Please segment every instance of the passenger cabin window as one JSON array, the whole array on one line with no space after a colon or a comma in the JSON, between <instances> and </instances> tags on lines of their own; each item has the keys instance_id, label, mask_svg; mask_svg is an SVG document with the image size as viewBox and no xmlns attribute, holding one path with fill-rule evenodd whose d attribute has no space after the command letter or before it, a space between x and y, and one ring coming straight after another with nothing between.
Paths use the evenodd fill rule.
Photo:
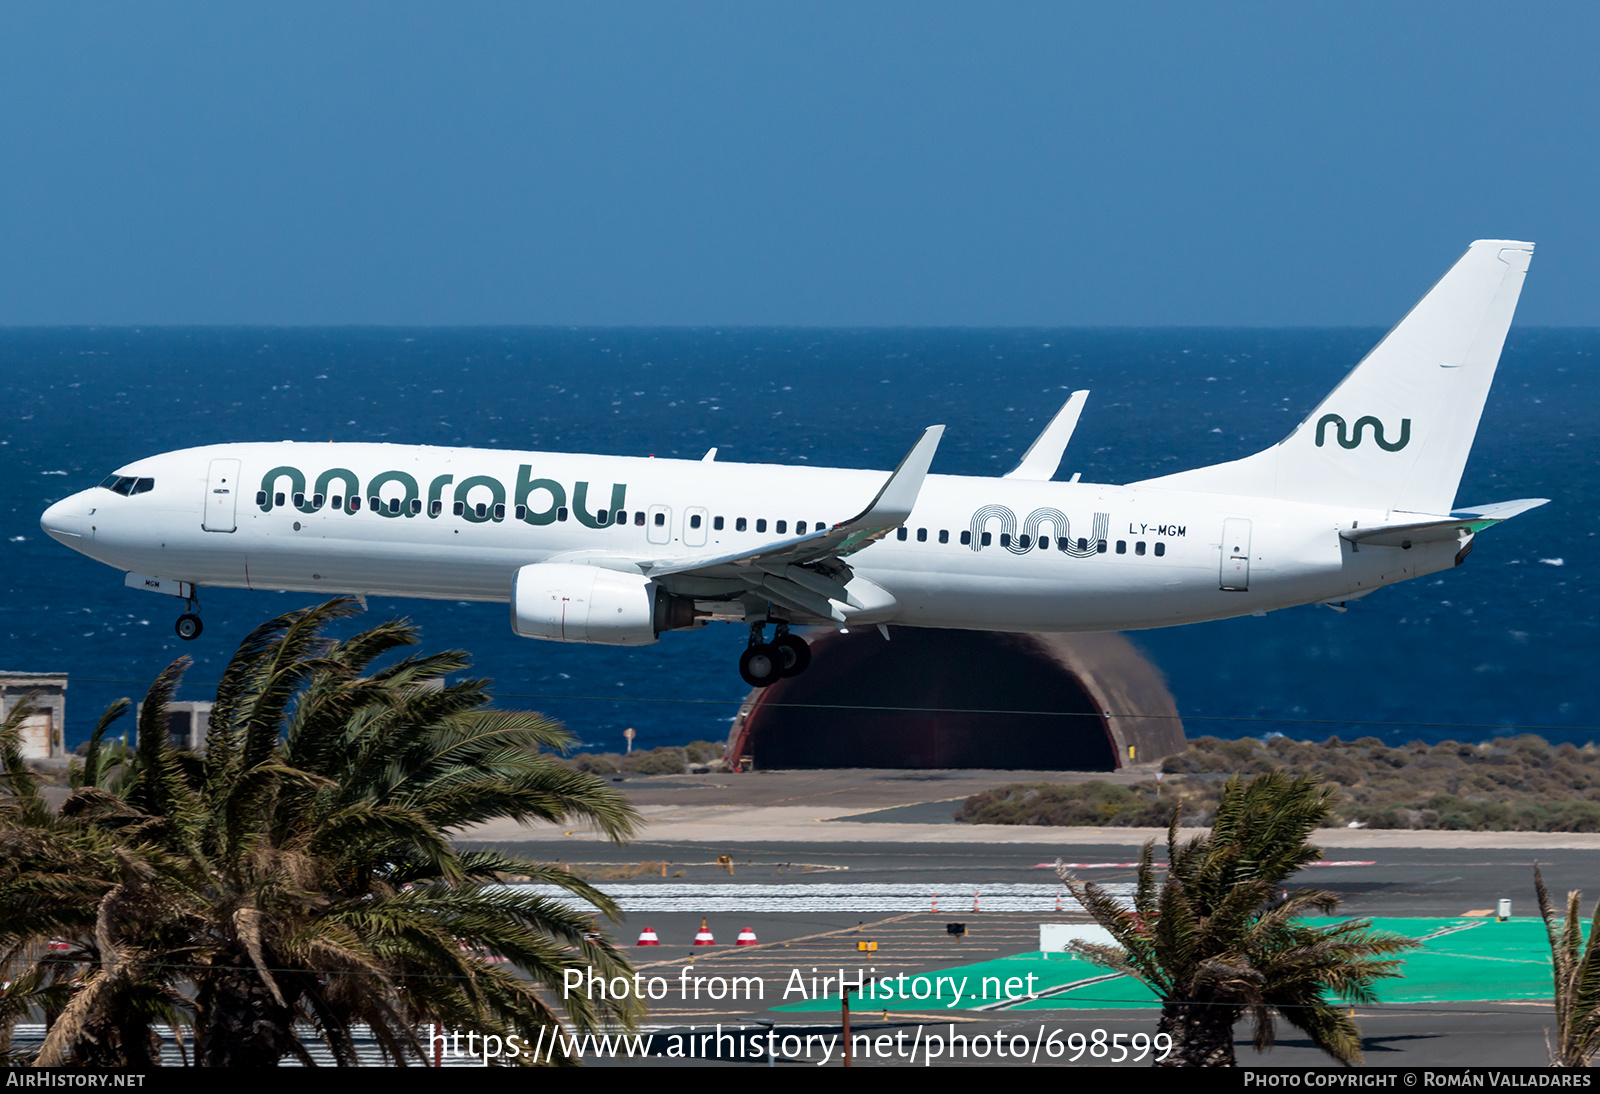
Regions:
<instances>
[{"instance_id":1,"label":"passenger cabin window","mask_svg":"<svg viewBox=\"0 0 1600 1094\"><path fill-rule=\"evenodd\" d=\"M780 520L775 523L775 532L778 534L786 534L787 528L787 522L783 520Z\"/></svg>"},{"instance_id":2,"label":"passenger cabin window","mask_svg":"<svg viewBox=\"0 0 1600 1094\"><path fill-rule=\"evenodd\" d=\"M991 544L992 534L985 530L981 535L980 546L988 546Z\"/></svg>"},{"instance_id":3,"label":"passenger cabin window","mask_svg":"<svg viewBox=\"0 0 1600 1094\"><path fill-rule=\"evenodd\" d=\"M1031 537L1025 534L1018 537L1018 545L1023 551L1031 548Z\"/></svg>"},{"instance_id":4,"label":"passenger cabin window","mask_svg":"<svg viewBox=\"0 0 1600 1094\"><path fill-rule=\"evenodd\" d=\"M569 511L566 507L559 507L557 511L557 518L558 522L564 522L568 519Z\"/></svg>"},{"instance_id":5,"label":"passenger cabin window","mask_svg":"<svg viewBox=\"0 0 1600 1094\"><path fill-rule=\"evenodd\" d=\"M807 528L807 522L803 521L799 521L796 525L796 534L801 535L806 534Z\"/></svg>"},{"instance_id":6,"label":"passenger cabin window","mask_svg":"<svg viewBox=\"0 0 1600 1094\"><path fill-rule=\"evenodd\" d=\"M1154 545L1153 552L1156 557L1162 557L1165 553L1165 546L1164 542L1158 541Z\"/></svg>"},{"instance_id":7,"label":"passenger cabin window","mask_svg":"<svg viewBox=\"0 0 1600 1094\"><path fill-rule=\"evenodd\" d=\"M1135 554L1141 556L1146 553L1146 543L1143 541L1138 541L1135 545Z\"/></svg>"},{"instance_id":8,"label":"passenger cabin window","mask_svg":"<svg viewBox=\"0 0 1600 1094\"><path fill-rule=\"evenodd\" d=\"M756 522L756 531L759 533L765 533L767 530L767 521L763 518L758 518Z\"/></svg>"},{"instance_id":9,"label":"passenger cabin window","mask_svg":"<svg viewBox=\"0 0 1600 1094\"><path fill-rule=\"evenodd\" d=\"M608 524L609 512L603 509L597 512L596 517L597 526L603 527Z\"/></svg>"},{"instance_id":10,"label":"passenger cabin window","mask_svg":"<svg viewBox=\"0 0 1600 1094\"><path fill-rule=\"evenodd\" d=\"M303 508L305 501L305 494L296 492L293 497L293 503L296 508Z\"/></svg>"},{"instance_id":11,"label":"passenger cabin window","mask_svg":"<svg viewBox=\"0 0 1600 1094\"><path fill-rule=\"evenodd\" d=\"M382 505L382 499L377 496L371 496L368 498L372 511L377 512L381 511Z\"/></svg>"},{"instance_id":12,"label":"passenger cabin window","mask_svg":"<svg viewBox=\"0 0 1600 1094\"><path fill-rule=\"evenodd\" d=\"M465 515L465 502L458 500L453 503L453 514L459 516Z\"/></svg>"},{"instance_id":13,"label":"passenger cabin window","mask_svg":"<svg viewBox=\"0 0 1600 1094\"><path fill-rule=\"evenodd\" d=\"M695 514L690 517L690 527L694 529L700 528L702 523L702 518L699 514Z\"/></svg>"},{"instance_id":14,"label":"passenger cabin window","mask_svg":"<svg viewBox=\"0 0 1600 1094\"><path fill-rule=\"evenodd\" d=\"M527 507L525 504L520 504L515 507L515 519L520 521L526 519Z\"/></svg>"},{"instance_id":15,"label":"passenger cabin window","mask_svg":"<svg viewBox=\"0 0 1600 1094\"><path fill-rule=\"evenodd\" d=\"M634 516L634 522L635 526L644 526L646 514L642 511L637 511Z\"/></svg>"},{"instance_id":16,"label":"passenger cabin window","mask_svg":"<svg viewBox=\"0 0 1600 1094\"><path fill-rule=\"evenodd\" d=\"M267 502L267 492L263 490L256 493L256 504L259 506L265 506ZM107 486L107 483L102 483L101 486ZM107 487L111 489L115 487Z\"/></svg>"},{"instance_id":17,"label":"passenger cabin window","mask_svg":"<svg viewBox=\"0 0 1600 1094\"><path fill-rule=\"evenodd\" d=\"M423 504L420 498L416 499L412 499L410 505L410 511L413 516L421 513Z\"/></svg>"},{"instance_id":18,"label":"passenger cabin window","mask_svg":"<svg viewBox=\"0 0 1600 1094\"><path fill-rule=\"evenodd\" d=\"M1125 554L1127 549L1126 541L1119 541L1116 542L1116 554Z\"/></svg>"},{"instance_id":19,"label":"passenger cabin window","mask_svg":"<svg viewBox=\"0 0 1600 1094\"><path fill-rule=\"evenodd\" d=\"M391 498L389 501L389 511L391 515L399 515L402 505L402 499L398 498Z\"/></svg>"},{"instance_id":20,"label":"passenger cabin window","mask_svg":"<svg viewBox=\"0 0 1600 1094\"><path fill-rule=\"evenodd\" d=\"M487 503L476 503L474 510L475 516L481 519L486 517L487 513Z\"/></svg>"},{"instance_id":21,"label":"passenger cabin window","mask_svg":"<svg viewBox=\"0 0 1600 1094\"><path fill-rule=\"evenodd\" d=\"M969 546L971 542L971 534L970 530L962 530L959 539L961 545Z\"/></svg>"},{"instance_id":22,"label":"passenger cabin window","mask_svg":"<svg viewBox=\"0 0 1600 1094\"><path fill-rule=\"evenodd\" d=\"M1009 547L1012 538L1011 534L1002 532L1000 536L1000 544L1004 547ZM987 534L986 532L985 537L987 542Z\"/></svg>"},{"instance_id":23,"label":"passenger cabin window","mask_svg":"<svg viewBox=\"0 0 1600 1094\"><path fill-rule=\"evenodd\" d=\"M747 530L747 518L741 517L736 519L735 528L736 531L743 532Z\"/></svg>"},{"instance_id":24,"label":"passenger cabin window","mask_svg":"<svg viewBox=\"0 0 1600 1094\"><path fill-rule=\"evenodd\" d=\"M331 506L335 509L342 509L344 505L344 500L342 496L334 495L331 499Z\"/></svg>"},{"instance_id":25,"label":"passenger cabin window","mask_svg":"<svg viewBox=\"0 0 1600 1094\"><path fill-rule=\"evenodd\" d=\"M724 528L724 517L718 516L713 519L713 529L721 532Z\"/></svg>"},{"instance_id":26,"label":"passenger cabin window","mask_svg":"<svg viewBox=\"0 0 1600 1094\"><path fill-rule=\"evenodd\" d=\"M282 492L276 492L274 498L274 504L280 507L285 504L285 494Z\"/></svg>"},{"instance_id":27,"label":"passenger cabin window","mask_svg":"<svg viewBox=\"0 0 1600 1094\"><path fill-rule=\"evenodd\" d=\"M506 510L504 504L495 504L493 508L493 516L495 520L500 521L504 519Z\"/></svg>"},{"instance_id":28,"label":"passenger cabin window","mask_svg":"<svg viewBox=\"0 0 1600 1094\"><path fill-rule=\"evenodd\" d=\"M323 494L318 493L313 495L312 502L313 508L320 509L324 506L325 498Z\"/></svg>"},{"instance_id":29,"label":"passenger cabin window","mask_svg":"<svg viewBox=\"0 0 1600 1094\"><path fill-rule=\"evenodd\" d=\"M907 530L903 525L896 530L896 538L900 541L905 541L907 538Z\"/></svg>"},{"instance_id":30,"label":"passenger cabin window","mask_svg":"<svg viewBox=\"0 0 1600 1094\"><path fill-rule=\"evenodd\" d=\"M654 513L654 524L658 527L663 527L666 522L665 514L661 512Z\"/></svg>"},{"instance_id":31,"label":"passenger cabin window","mask_svg":"<svg viewBox=\"0 0 1600 1094\"><path fill-rule=\"evenodd\" d=\"M1107 540L1101 539L1096 542L1096 549L1097 553L1106 553L1107 549Z\"/></svg>"},{"instance_id":32,"label":"passenger cabin window","mask_svg":"<svg viewBox=\"0 0 1600 1094\"><path fill-rule=\"evenodd\" d=\"M949 540L949 531L941 529L938 534L938 542L941 544L948 544Z\"/></svg>"},{"instance_id":33,"label":"passenger cabin window","mask_svg":"<svg viewBox=\"0 0 1600 1094\"><path fill-rule=\"evenodd\" d=\"M924 528L918 528L916 537L918 542L927 542L927 530Z\"/></svg>"},{"instance_id":34,"label":"passenger cabin window","mask_svg":"<svg viewBox=\"0 0 1600 1094\"><path fill-rule=\"evenodd\" d=\"M431 517L437 517L442 514L443 502L439 499L435 499L430 503L429 512Z\"/></svg>"},{"instance_id":35,"label":"passenger cabin window","mask_svg":"<svg viewBox=\"0 0 1600 1094\"><path fill-rule=\"evenodd\" d=\"M350 512L357 512L361 510L362 506L361 498L357 496L353 496L349 498L349 508Z\"/></svg>"}]
</instances>

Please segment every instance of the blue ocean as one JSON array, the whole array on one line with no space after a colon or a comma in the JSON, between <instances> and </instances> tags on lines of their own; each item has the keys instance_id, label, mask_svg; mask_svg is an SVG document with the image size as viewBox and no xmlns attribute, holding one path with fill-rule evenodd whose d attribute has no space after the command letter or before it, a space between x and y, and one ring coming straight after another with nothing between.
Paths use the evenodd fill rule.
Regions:
<instances>
[{"instance_id":1,"label":"blue ocean","mask_svg":"<svg viewBox=\"0 0 1600 1094\"><path fill-rule=\"evenodd\" d=\"M926 424L948 424L935 472L984 476L1008 471L1072 389L1093 391L1059 475L1116 483L1239 457L1279 440L1383 334L1382 330L1082 329L111 329L0 329L0 388L6 427L0 441L0 670L69 672L67 742L82 741L107 702L140 694L159 670L182 654L195 660L179 698L206 698L238 640L264 619L313 601L306 595L204 590L205 636L185 644L171 630L181 602L122 586L122 575L52 542L37 526L43 509L138 456L200 444L246 440L381 441L697 458L714 445L721 459L890 469ZM1481 740L1521 730L1585 744L1600 728L1591 661L1600 651L1593 580L1600 495L1598 330L1513 329L1458 498L1463 505L1542 496L1553 503L1482 534L1464 567L1376 592L1339 614L1321 606L1131 635L1167 676L1189 735ZM640 748L722 736L746 690L734 666L745 635L734 625L666 635L658 645L634 649L553 645L514 638L503 605L372 599L368 620L405 616L421 626L425 649L465 648L504 705L539 709L563 720L588 748L620 750L631 726Z\"/></svg>"}]
</instances>

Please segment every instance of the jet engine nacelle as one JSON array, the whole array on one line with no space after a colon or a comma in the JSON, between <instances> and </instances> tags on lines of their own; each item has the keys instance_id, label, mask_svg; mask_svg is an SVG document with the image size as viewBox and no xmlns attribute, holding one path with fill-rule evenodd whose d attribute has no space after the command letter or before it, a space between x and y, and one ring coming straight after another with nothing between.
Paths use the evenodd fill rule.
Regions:
<instances>
[{"instance_id":1,"label":"jet engine nacelle","mask_svg":"<svg viewBox=\"0 0 1600 1094\"><path fill-rule=\"evenodd\" d=\"M545 563L522 566L514 575L511 599L512 630L521 637L570 642L633 646L656 642L658 602L666 598L655 582L639 574L614 571L595 566L565 563Z\"/></svg>"}]
</instances>

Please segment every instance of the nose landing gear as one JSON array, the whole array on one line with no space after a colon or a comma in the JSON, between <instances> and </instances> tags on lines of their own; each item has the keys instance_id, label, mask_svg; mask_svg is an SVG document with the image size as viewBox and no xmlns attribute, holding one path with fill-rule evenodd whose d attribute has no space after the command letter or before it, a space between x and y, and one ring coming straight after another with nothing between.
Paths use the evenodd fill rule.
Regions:
<instances>
[{"instance_id":1,"label":"nose landing gear","mask_svg":"<svg viewBox=\"0 0 1600 1094\"><path fill-rule=\"evenodd\" d=\"M778 623L776 636L771 644L763 640L764 623L751 623L749 645L739 659L739 670L742 678L754 688L766 688L781 678L799 675L809 666L811 659L809 645L799 636L791 634L786 623Z\"/></svg>"}]
</instances>

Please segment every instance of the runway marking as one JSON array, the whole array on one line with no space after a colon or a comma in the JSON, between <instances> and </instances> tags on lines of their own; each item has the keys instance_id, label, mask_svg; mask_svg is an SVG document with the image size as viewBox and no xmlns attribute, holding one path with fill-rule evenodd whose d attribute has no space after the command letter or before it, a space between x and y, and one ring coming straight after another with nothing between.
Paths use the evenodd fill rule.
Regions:
<instances>
[{"instance_id":1,"label":"runway marking","mask_svg":"<svg viewBox=\"0 0 1600 1094\"><path fill-rule=\"evenodd\" d=\"M930 913L935 897L940 903L939 914L954 917L973 913L974 891L977 895L977 912L1039 912L1064 914L1084 912L1075 900L1057 884L995 883L942 883L938 887L871 883L847 884L821 882L776 884L754 883L620 883L609 887L609 894L627 915L689 911L698 914L824 912L879 912ZM555 900L577 909L587 906L560 887L540 884L511 884L506 888ZM1103 886L1114 898L1131 903L1134 886L1130 883L1116 883Z\"/></svg>"},{"instance_id":2,"label":"runway marking","mask_svg":"<svg viewBox=\"0 0 1600 1094\"><path fill-rule=\"evenodd\" d=\"M1061 868L1074 869L1127 868L1137 868L1142 864L1135 861L1119 862L1060 863ZM1339 867L1372 866L1377 865L1376 860L1323 860L1305 864L1312 867ZM1053 862L1036 863L1033 869L1054 869L1058 865ZM1159 869L1168 869L1169 862L1153 862L1152 866Z\"/></svg>"}]
</instances>

